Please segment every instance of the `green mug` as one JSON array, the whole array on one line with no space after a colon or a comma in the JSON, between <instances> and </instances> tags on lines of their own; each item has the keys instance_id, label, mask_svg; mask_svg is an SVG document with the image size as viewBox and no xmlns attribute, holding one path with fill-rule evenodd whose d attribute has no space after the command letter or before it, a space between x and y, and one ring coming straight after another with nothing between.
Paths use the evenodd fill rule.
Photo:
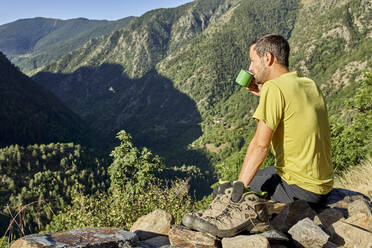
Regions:
<instances>
[{"instance_id":1,"label":"green mug","mask_svg":"<svg viewBox=\"0 0 372 248\"><path fill-rule=\"evenodd\" d=\"M251 83L254 78L253 74L251 72L247 71L246 71L242 69L236 79L236 83L244 87L249 87Z\"/></svg>"}]
</instances>

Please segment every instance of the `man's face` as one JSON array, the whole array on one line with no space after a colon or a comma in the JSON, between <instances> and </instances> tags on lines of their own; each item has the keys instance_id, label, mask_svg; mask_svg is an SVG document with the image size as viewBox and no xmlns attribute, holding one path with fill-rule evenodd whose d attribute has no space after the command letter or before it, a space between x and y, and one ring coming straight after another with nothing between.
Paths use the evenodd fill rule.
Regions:
<instances>
[{"instance_id":1,"label":"man's face","mask_svg":"<svg viewBox=\"0 0 372 248\"><path fill-rule=\"evenodd\" d=\"M251 62L250 64L249 71L252 72L255 78L257 83L264 83L266 80L267 82L268 73L268 69L265 64L264 61L264 56L260 57L257 53L255 49L255 45L252 45L250 48L250 58Z\"/></svg>"}]
</instances>

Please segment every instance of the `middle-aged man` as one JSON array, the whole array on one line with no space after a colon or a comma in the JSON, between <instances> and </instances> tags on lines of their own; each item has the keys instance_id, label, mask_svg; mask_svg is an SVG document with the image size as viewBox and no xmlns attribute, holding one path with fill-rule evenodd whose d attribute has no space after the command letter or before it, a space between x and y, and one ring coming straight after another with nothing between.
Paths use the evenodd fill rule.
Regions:
<instances>
[{"instance_id":1,"label":"middle-aged man","mask_svg":"<svg viewBox=\"0 0 372 248\"><path fill-rule=\"evenodd\" d=\"M257 128L255 134L248 147L238 180L243 182L245 186L250 186L252 190L260 190L268 192L272 200L288 203L298 199L303 199L315 206L322 204L333 186L333 169L330 152L330 135L327 111L324 98L316 85L311 79L298 76L296 72L289 72L288 65L288 60L290 48L286 39L279 35L269 34L257 38L250 47L250 56L251 62L249 70L255 75L255 81L249 89L253 93L260 96L259 104L253 116L257 121ZM262 170L258 169L263 162L269 150L270 142L275 158L275 165Z\"/></svg>"},{"instance_id":2,"label":"middle-aged man","mask_svg":"<svg viewBox=\"0 0 372 248\"><path fill-rule=\"evenodd\" d=\"M288 60L290 48L286 39L279 35L269 34L258 38L250 45L250 54L251 64L249 70L254 74L255 80L248 89L260 98L259 104L253 116L257 121L257 128L255 134L248 147L237 182L221 184L214 189L215 198L207 209L194 213L186 214L181 222L187 227L221 237L231 237L246 229L252 232L261 232L270 228L267 214L265 201L252 192L245 192L245 187L249 186L254 191L266 191L272 200L280 202L289 203L297 199L305 200L311 205L315 207L322 205L332 188L333 184L333 170L330 153L330 135L327 111L323 96L314 82L307 78L298 76L296 72L289 72L288 65ZM276 162L274 166L259 170L268 153L271 143Z\"/></svg>"}]
</instances>

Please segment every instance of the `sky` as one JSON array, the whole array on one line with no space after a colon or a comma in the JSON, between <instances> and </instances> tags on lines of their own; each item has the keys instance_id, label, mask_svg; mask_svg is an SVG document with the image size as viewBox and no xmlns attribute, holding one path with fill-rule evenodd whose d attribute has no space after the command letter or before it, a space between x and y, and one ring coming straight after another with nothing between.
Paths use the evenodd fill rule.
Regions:
<instances>
[{"instance_id":1,"label":"sky","mask_svg":"<svg viewBox=\"0 0 372 248\"><path fill-rule=\"evenodd\" d=\"M139 16L152 9L165 8L171 8L179 6L192 1L193 0L0 0L0 25L20 19L39 17L55 18L64 20L81 17L99 20L117 20L129 16Z\"/></svg>"}]
</instances>

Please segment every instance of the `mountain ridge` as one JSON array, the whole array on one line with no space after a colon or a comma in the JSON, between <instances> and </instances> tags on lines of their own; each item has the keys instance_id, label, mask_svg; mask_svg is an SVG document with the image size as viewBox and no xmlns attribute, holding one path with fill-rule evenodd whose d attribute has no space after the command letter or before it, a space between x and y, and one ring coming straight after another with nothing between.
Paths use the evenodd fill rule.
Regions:
<instances>
[{"instance_id":1,"label":"mountain ridge","mask_svg":"<svg viewBox=\"0 0 372 248\"><path fill-rule=\"evenodd\" d=\"M22 69L22 71L28 74L32 74L32 71L52 62L59 58L67 52L82 46L87 41L92 38L107 34L113 31L118 30L128 24L135 17L127 17L116 21L96 20L91 20L84 18L79 18L64 20L38 17L36 18L23 19L0 26L0 51L3 51L11 60L14 63Z\"/></svg>"}]
</instances>

